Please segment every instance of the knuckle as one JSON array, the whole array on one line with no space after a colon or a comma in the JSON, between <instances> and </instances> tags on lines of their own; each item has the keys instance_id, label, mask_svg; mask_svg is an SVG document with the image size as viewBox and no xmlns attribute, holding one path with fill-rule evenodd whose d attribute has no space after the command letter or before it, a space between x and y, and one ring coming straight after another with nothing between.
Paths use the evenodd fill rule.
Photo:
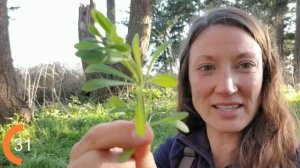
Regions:
<instances>
[{"instance_id":1,"label":"knuckle","mask_svg":"<svg viewBox=\"0 0 300 168\"><path fill-rule=\"evenodd\" d=\"M74 160L74 158L78 150L77 151L78 147L78 144L79 146L78 142L76 143L75 143L71 149L70 156L70 161Z\"/></svg>"},{"instance_id":2,"label":"knuckle","mask_svg":"<svg viewBox=\"0 0 300 168\"><path fill-rule=\"evenodd\" d=\"M88 131L82 139L81 142L84 143L89 146L94 146L94 144L96 140L97 130L96 132L96 127L94 127Z\"/></svg>"}]
</instances>

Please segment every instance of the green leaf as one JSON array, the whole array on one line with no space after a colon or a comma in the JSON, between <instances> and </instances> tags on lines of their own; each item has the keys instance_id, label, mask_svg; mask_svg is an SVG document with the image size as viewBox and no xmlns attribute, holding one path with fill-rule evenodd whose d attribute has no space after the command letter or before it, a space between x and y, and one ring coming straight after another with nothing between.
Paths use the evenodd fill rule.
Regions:
<instances>
[{"instance_id":1,"label":"green leaf","mask_svg":"<svg viewBox=\"0 0 300 168\"><path fill-rule=\"evenodd\" d=\"M175 123L175 121L184 119L185 118L189 115L188 114L187 112L176 112L178 113L173 113L173 115L167 116L168 117L162 119L158 121L153 121L155 122L150 123L150 126L154 126L162 124L170 124Z\"/></svg>"},{"instance_id":2,"label":"green leaf","mask_svg":"<svg viewBox=\"0 0 300 168\"><path fill-rule=\"evenodd\" d=\"M120 155L117 160L119 163L126 161L131 158L131 157L135 151L135 149L129 149L127 150Z\"/></svg>"},{"instance_id":3,"label":"green leaf","mask_svg":"<svg viewBox=\"0 0 300 168\"><path fill-rule=\"evenodd\" d=\"M168 41L159 46L155 52L152 56L151 61L150 59L150 63L147 69L147 76L149 76L149 74L152 69L154 63L157 59L162 53L173 41L173 40L169 41Z\"/></svg>"},{"instance_id":4,"label":"green leaf","mask_svg":"<svg viewBox=\"0 0 300 168\"><path fill-rule=\"evenodd\" d=\"M122 53L118 52L114 50L107 50L107 58L106 62L103 62L107 64L112 64L120 62L125 60L129 60L129 58L125 55Z\"/></svg>"},{"instance_id":5,"label":"green leaf","mask_svg":"<svg viewBox=\"0 0 300 168\"><path fill-rule=\"evenodd\" d=\"M75 45L74 47L78 50L94 50L102 48L103 47L100 47L98 43L87 41L82 41L82 42L75 44Z\"/></svg>"},{"instance_id":6,"label":"green leaf","mask_svg":"<svg viewBox=\"0 0 300 168\"><path fill-rule=\"evenodd\" d=\"M189 129L185 123L180 120L177 120L177 122L176 120L174 124L177 128L178 129L183 132L186 133L190 132L189 131Z\"/></svg>"},{"instance_id":7,"label":"green leaf","mask_svg":"<svg viewBox=\"0 0 300 168\"><path fill-rule=\"evenodd\" d=\"M135 114L135 125L136 131L138 136L143 137L145 133L145 117L144 104L142 88L138 88L137 91L137 100Z\"/></svg>"},{"instance_id":8,"label":"green leaf","mask_svg":"<svg viewBox=\"0 0 300 168\"><path fill-rule=\"evenodd\" d=\"M88 28L89 32L93 35L98 36L102 38L102 36L98 30L94 25L90 24Z\"/></svg>"},{"instance_id":9,"label":"green leaf","mask_svg":"<svg viewBox=\"0 0 300 168\"><path fill-rule=\"evenodd\" d=\"M86 73L92 73L96 72L109 74L126 79L132 82L135 82L133 81L135 80L130 77L126 75L120 71L116 70L116 69L101 63L97 64L90 64L85 70Z\"/></svg>"},{"instance_id":10,"label":"green leaf","mask_svg":"<svg viewBox=\"0 0 300 168\"><path fill-rule=\"evenodd\" d=\"M131 85L134 83L129 83L127 82L114 80L104 79L93 79L91 80L90 80L83 84L82 89L82 90L87 91L94 91L94 90L102 88L111 86L126 85Z\"/></svg>"},{"instance_id":11,"label":"green leaf","mask_svg":"<svg viewBox=\"0 0 300 168\"><path fill-rule=\"evenodd\" d=\"M100 12L94 9L92 9L91 13L93 20L97 23L104 29L106 33L111 34L109 33L115 32L115 28L113 24L111 23L109 19L108 19Z\"/></svg>"},{"instance_id":12,"label":"green leaf","mask_svg":"<svg viewBox=\"0 0 300 168\"><path fill-rule=\"evenodd\" d=\"M96 39L97 38L91 37L86 37L88 38L84 38L81 42L94 43L99 43L101 42Z\"/></svg>"},{"instance_id":13,"label":"green leaf","mask_svg":"<svg viewBox=\"0 0 300 168\"><path fill-rule=\"evenodd\" d=\"M141 59L140 49L139 42L139 35L137 34L136 33L133 39L132 44L133 53L135 61L138 66L139 67L141 68L142 67L141 64L142 66Z\"/></svg>"},{"instance_id":14,"label":"green leaf","mask_svg":"<svg viewBox=\"0 0 300 168\"><path fill-rule=\"evenodd\" d=\"M115 49L120 52L125 53L131 54L130 51L131 53L130 46L127 44L114 44L116 45L111 45L110 47Z\"/></svg>"},{"instance_id":15,"label":"green leaf","mask_svg":"<svg viewBox=\"0 0 300 168\"><path fill-rule=\"evenodd\" d=\"M113 106L117 108L120 108L127 107L125 102L122 100L117 96L112 96L108 99L108 103Z\"/></svg>"},{"instance_id":16,"label":"green leaf","mask_svg":"<svg viewBox=\"0 0 300 168\"><path fill-rule=\"evenodd\" d=\"M125 42L125 40L121 37L116 34L118 33L111 33L113 34L109 34L109 36L107 38L114 44L128 44L123 42Z\"/></svg>"},{"instance_id":17,"label":"green leaf","mask_svg":"<svg viewBox=\"0 0 300 168\"><path fill-rule=\"evenodd\" d=\"M159 74L149 79L148 82L154 84L164 87L176 87L177 85L177 80L174 76L166 74Z\"/></svg>"},{"instance_id":18,"label":"green leaf","mask_svg":"<svg viewBox=\"0 0 300 168\"><path fill-rule=\"evenodd\" d=\"M87 51L83 50L82 50L75 52L75 55L79 56L83 61L89 64L92 64L104 62L106 61L104 60L108 58L104 55L103 51L97 50L91 51L85 50Z\"/></svg>"},{"instance_id":19,"label":"green leaf","mask_svg":"<svg viewBox=\"0 0 300 168\"><path fill-rule=\"evenodd\" d=\"M137 77L137 72L135 71L136 67L135 69L136 64L134 64L134 62L132 59L128 61L126 60L121 62L123 66L127 68L128 71L132 74L132 78L136 80L134 81L138 80Z\"/></svg>"}]
</instances>

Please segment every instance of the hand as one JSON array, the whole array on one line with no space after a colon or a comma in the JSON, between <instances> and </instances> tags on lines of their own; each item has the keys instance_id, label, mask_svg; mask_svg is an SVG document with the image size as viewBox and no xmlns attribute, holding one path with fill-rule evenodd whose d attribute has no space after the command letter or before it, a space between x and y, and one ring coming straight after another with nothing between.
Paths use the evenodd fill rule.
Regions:
<instances>
[{"instance_id":1,"label":"hand","mask_svg":"<svg viewBox=\"0 0 300 168\"><path fill-rule=\"evenodd\" d=\"M100 124L92 128L83 136L81 140L74 145L71 151L70 158L69 168L111 168L109 167L118 168L156 168L153 156L150 150L153 139L153 133L152 129L148 126L145 127L146 132L144 137L138 137L135 131L135 127L134 122L128 121L115 121L108 123ZM136 149L132 158L127 161L120 163L117 162L117 158L122 154L123 150L130 149L132 148Z\"/></svg>"}]
</instances>

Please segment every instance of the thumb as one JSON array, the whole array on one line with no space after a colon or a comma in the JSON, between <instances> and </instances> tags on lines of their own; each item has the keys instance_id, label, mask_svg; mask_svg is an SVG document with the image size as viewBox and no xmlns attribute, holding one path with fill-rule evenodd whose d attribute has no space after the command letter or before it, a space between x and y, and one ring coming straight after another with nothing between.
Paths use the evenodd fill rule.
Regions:
<instances>
[{"instance_id":1,"label":"thumb","mask_svg":"<svg viewBox=\"0 0 300 168\"><path fill-rule=\"evenodd\" d=\"M156 166L153 155L151 152L151 144L153 141L154 133L153 135L153 131L150 126L146 126L146 136L142 138L146 138L148 143L145 144L141 146L138 146L135 150L133 157L136 162L136 167L139 168L156 168ZM136 138L140 138L138 137L136 136Z\"/></svg>"}]
</instances>

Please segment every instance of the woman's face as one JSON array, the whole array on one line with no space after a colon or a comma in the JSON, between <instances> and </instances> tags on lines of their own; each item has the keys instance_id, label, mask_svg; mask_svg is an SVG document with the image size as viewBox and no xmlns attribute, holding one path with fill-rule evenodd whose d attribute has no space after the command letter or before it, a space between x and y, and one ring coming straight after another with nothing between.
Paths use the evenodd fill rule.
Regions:
<instances>
[{"instance_id":1,"label":"woman's face","mask_svg":"<svg viewBox=\"0 0 300 168\"><path fill-rule=\"evenodd\" d=\"M246 32L242 29L234 26L224 25L215 25L207 28L198 36L192 45L190 50L189 65L189 76L191 88L193 105L202 118L205 122L208 130L213 130L222 133L236 133L240 132L251 122L255 115L261 102L260 97L263 74L262 52L258 43Z\"/></svg>"}]
</instances>

